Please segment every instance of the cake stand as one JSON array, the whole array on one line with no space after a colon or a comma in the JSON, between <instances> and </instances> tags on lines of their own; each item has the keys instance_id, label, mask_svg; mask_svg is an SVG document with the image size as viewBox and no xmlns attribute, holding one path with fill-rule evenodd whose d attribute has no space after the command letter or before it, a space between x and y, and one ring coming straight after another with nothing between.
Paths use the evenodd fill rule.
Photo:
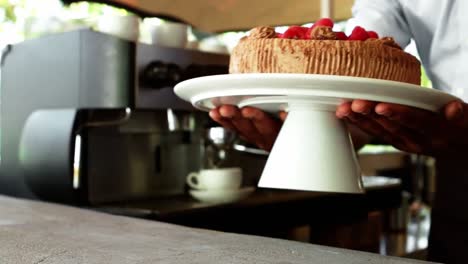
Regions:
<instances>
[{"instance_id":1,"label":"cake stand","mask_svg":"<svg viewBox=\"0 0 468 264\"><path fill-rule=\"evenodd\" d=\"M269 188L332 192L357 193L364 193L360 169L350 136L343 122L335 116L336 107L343 101L359 99L400 104L436 112L447 103L458 98L441 91L399 82L365 78L327 75L299 74L227 74L196 78L184 81L176 85L175 92L181 98L192 103L198 109L207 111L221 105L235 105L241 108L247 106L258 108L270 113L276 114L280 111L287 111L288 115L270 153L258 185L260 187Z\"/></svg>"}]
</instances>

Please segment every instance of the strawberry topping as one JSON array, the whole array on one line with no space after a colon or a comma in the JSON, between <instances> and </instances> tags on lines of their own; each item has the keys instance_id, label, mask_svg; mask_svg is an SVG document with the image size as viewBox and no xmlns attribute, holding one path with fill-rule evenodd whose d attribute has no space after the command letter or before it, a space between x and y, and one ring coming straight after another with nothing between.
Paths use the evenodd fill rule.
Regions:
<instances>
[{"instance_id":1,"label":"strawberry topping","mask_svg":"<svg viewBox=\"0 0 468 264\"><path fill-rule=\"evenodd\" d=\"M309 28L307 30L305 34L306 38L304 39L311 39L311 36L313 29L314 31L315 25L314 25Z\"/></svg>"},{"instance_id":2,"label":"strawberry topping","mask_svg":"<svg viewBox=\"0 0 468 264\"><path fill-rule=\"evenodd\" d=\"M308 28L299 26L290 26L283 34L282 38L293 39L306 39L308 38L306 34Z\"/></svg>"},{"instance_id":3,"label":"strawberry topping","mask_svg":"<svg viewBox=\"0 0 468 264\"><path fill-rule=\"evenodd\" d=\"M348 38L348 40L359 40L363 41L369 38L367 31L363 28L359 26L356 26L353 30L351 34Z\"/></svg>"},{"instance_id":4,"label":"strawberry topping","mask_svg":"<svg viewBox=\"0 0 468 264\"><path fill-rule=\"evenodd\" d=\"M377 39L379 38L378 34L374 31L367 31L367 33L369 37L370 38Z\"/></svg>"},{"instance_id":5,"label":"strawberry topping","mask_svg":"<svg viewBox=\"0 0 468 264\"><path fill-rule=\"evenodd\" d=\"M362 27L358 26L355 27L350 35L348 36L343 32L333 32L332 29L335 23L329 18L322 18L318 20L309 28L295 25L288 28L283 34L279 33L275 33L277 38L294 39L310 39L314 40L329 39L343 40L364 41L368 39L379 39L379 35L374 31L368 31ZM333 33L333 38L327 35L323 35L326 33ZM316 30L321 27L321 30Z\"/></svg>"},{"instance_id":6,"label":"strawberry topping","mask_svg":"<svg viewBox=\"0 0 468 264\"><path fill-rule=\"evenodd\" d=\"M343 32L335 32L335 34L338 40L348 40L348 36Z\"/></svg>"},{"instance_id":7,"label":"strawberry topping","mask_svg":"<svg viewBox=\"0 0 468 264\"><path fill-rule=\"evenodd\" d=\"M333 29L334 23L330 18L329 18L322 18L320 19L313 24L316 25L321 26L325 26L332 27Z\"/></svg>"}]
</instances>

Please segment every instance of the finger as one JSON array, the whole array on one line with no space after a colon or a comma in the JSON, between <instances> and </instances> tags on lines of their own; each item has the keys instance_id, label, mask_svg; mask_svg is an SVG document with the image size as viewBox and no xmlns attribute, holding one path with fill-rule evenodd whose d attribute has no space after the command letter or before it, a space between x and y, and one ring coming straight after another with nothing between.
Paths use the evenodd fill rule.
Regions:
<instances>
[{"instance_id":1,"label":"finger","mask_svg":"<svg viewBox=\"0 0 468 264\"><path fill-rule=\"evenodd\" d=\"M353 102L345 102L341 104L340 104L337 108L335 113L338 118L342 119L346 117L352 113L351 104Z\"/></svg>"},{"instance_id":2,"label":"finger","mask_svg":"<svg viewBox=\"0 0 468 264\"><path fill-rule=\"evenodd\" d=\"M222 117L229 119L234 127L235 127L236 131L250 142L257 144L259 147L263 147L263 140L260 134L257 130L253 124L250 119L244 118L241 113L241 110L234 106L230 105L224 105L226 106L221 106L219 111Z\"/></svg>"},{"instance_id":3,"label":"finger","mask_svg":"<svg viewBox=\"0 0 468 264\"><path fill-rule=\"evenodd\" d=\"M365 132L375 137L380 138L388 142L389 143L393 143L390 141L393 141L391 135L376 122L370 118L366 116L356 113L352 112L344 118L348 120L361 129Z\"/></svg>"},{"instance_id":4,"label":"finger","mask_svg":"<svg viewBox=\"0 0 468 264\"><path fill-rule=\"evenodd\" d=\"M235 132L236 131L240 136L245 137L247 141L252 141L252 139L246 136L244 132L250 129L242 127L244 126L237 124L240 122L235 123L234 119L240 117L240 111L236 106L228 105L223 105L217 108L217 109L220 116L220 120L219 121L231 126ZM216 121L217 116L213 113L213 117Z\"/></svg>"},{"instance_id":5,"label":"finger","mask_svg":"<svg viewBox=\"0 0 468 264\"><path fill-rule=\"evenodd\" d=\"M447 131L446 136L450 141L459 144L457 145L464 144L468 144L468 138L466 137L466 133L468 126L468 106L467 104L457 100L449 103L445 106L444 111L445 118L447 121L446 126L444 127ZM450 131L450 133L447 132Z\"/></svg>"},{"instance_id":6,"label":"finger","mask_svg":"<svg viewBox=\"0 0 468 264\"><path fill-rule=\"evenodd\" d=\"M219 111L219 106L218 108L212 109L209 113L210 118L211 118L216 122L222 126L226 128L237 132L237 130L232 123L230 119L226 119L222 117Z\"/></svg>"},{"instance_id":7,"label":"finger","mask_svg":"<svg viewBox=\"0 0 468 264\"><path fill-rule=\"evenodd\" d=\"M400 133L406 142L418 142L420 147L420 151L424 153L430 153L442 149L447 148L450 137L460 139L466 137L459 135L459 131L465 131L460 129L456 129L456 125L468 127L468 116L464 118L463 112L468 113L468 107L466 111L463 109L465 105L459 101L455 101L446 105L442 112L444 113L441 115L424 110L398 105L394 105L390 108L380 105L383 109L376 108L376 112L383 111L395 112L386 114L390 116L389 120L397 122L404 128L396 129L394 124L384 124L385 119L380 119L381 125L387 129L393 129L395 133ZM412 133L405 133L407 127ZM453 132L448 133L449 130Z\"/></svg>"},{"instance_id":8,"label":"finger","mask_svg":"<svg viewBox=\"0 0 468 264\"><path fill-rule=\"evenodd\" d=\"M376 104L376 102L369 101L365 100L354 100L352 101L343 103L338 106L336 112L337 117L340 118L344 117L352 113L353 112L361 114L368 114L372 112Z\"/></svg>"},{"instance_id":9,"label":"finger","mask_svg":"<svg viewBox=\"0 0 468 264\"><path fill-rule=\"evenodd\" d=\"M444 110L445 118L449 121L458 121L463 116L464 112L464 107L467 107L462 102L458 101L452 101L445 106Z\"/></svg>"},{"instance_id":10,"label":"finger","mask_svg":"<svg viewBox=\"0 0 468 264\"><path fill-rule=\"evenodd\" d=\"M411 140L413 138L410 133L394 134L387 130L378 123L375 119L375 117L371 117L367 115L363 115L359 114L353 112L353 113L345 117L365 132L375 137L379 138L401 150L406 151L419 153L422 149L420 145Z\"/></svg>"},{"instance_id":11,"label":"finger","mask_svg":"<svg viewBox=\"0 0 468 264\"><path fill-rule=\"evenodd\" d=\"M269 115L262 111L254 108L248 107L244 107L241 111L242 116L245 118L250 119L258 131L263 135L277 134L281 126L280 122L269 116Z\"/></svg>"},{"instance_id":12,"label":"finger","mask_svg":"<svg viewBox=\"0 0 468 264\"><path fill-rule=\"evenodd\" d=\"M395 122L401 123L399 124L404 127L410 128L421 133L429 133L434 130L437 126L442 120L437 114L429 111L397 104L384 103L380 103L375 106L375 112L379 115L383 116Z\"/></svg>"},{"instance_id":13,"label":"finger","mask_svg":"<svg viewBox=\"0 0 468 264\"><path fill-rule=\"evenodd\" d=\"M240 111L236 106L230 105L223 105L218 108L221 116L226 119L232 119L234 116L239 115Z\"/></svg>"},{"instance_id":14,"label":"finger","mask_svg":"<svg viewBox=\"0 0 468 264\"><path fill-rule=\"evenodd\" d=\"M280 130L281 126L279 121L271 117L267 114L261 110L250 107L246 107L241 110L242 116L247 119L250 119L252 123L256 129L262 136L264 145L263 147L270 150Z\"/></svg>"},{"instance_id":15,"label":"finger","mask_svg":"<svg viewBox=\"0 0 468 264\"><path fill-rule=\"evenodd\" d=\"M416 153L420 153L427 149L431 148L430 141L423 135L418 132L404 126L403 126L398 122L396 122L385 117L374 114L372 119L378 124L387 132L385 133L392 135L392 137L397 138L399 142L403 144L406 151Z\"/></svg>"},{"instance_id":16,"label":"finger","mask_svg":"<svg viewBox=\"0 0 468 264\"><path fill-rule=\"evenodd\" d=\"M364 100L353 100L351 104L351 110L354 112L366 115L367 114L371 114L369 113L373 112L374 108L377 103L375 102Z\"/></svg>"},{"instance_id":17,"label":"finger","mask_svg":"<svg viewBox=\"0 0 468 264\"><path fill-rule=\"evenodd\" d=\"M279 116L280 120L284 122L286 120L288 113L284 111L280 111L279 114Z\"/></svg>"},{"instance_id":18,"label":"finger","mask_svg":"<svg viewBox=\"0 0 468 264\"><path fill-rule=\"evenodd\" d=\"M444 110L445 118L447 121L450 130L451 129L452 129L458 133L456 134L460 134L460 133L464 134L465 129L468 128L468 104L459 101L455 101L446 105L445 109ZM465 136L461 135L461 138L466 138Z\"/></svg>"},{"instance_id":19,"label":"finger","mask_svg":"<svg viewBox=\"0 0 468 264\"><path fill-rule=\"evenodd\" d=\"M365 132L375 137L379 138L401 150L420 153L423 150L420 144L416 143L419 138L415 133L402 126L397 122L393 122L383 117L373 113L373 111L377 104L376 102L361 100L355 100L350 103L345 103L339 106L337 110L337 117L344 116Z\"/></svg>"}]
</instances>

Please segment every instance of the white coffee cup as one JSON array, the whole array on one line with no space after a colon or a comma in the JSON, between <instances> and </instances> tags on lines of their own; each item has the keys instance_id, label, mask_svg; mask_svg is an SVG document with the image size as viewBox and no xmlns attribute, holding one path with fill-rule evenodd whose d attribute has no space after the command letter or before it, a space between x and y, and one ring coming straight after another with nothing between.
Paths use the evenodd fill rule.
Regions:
<instances>
[{"instance_id":1,"label":"white coffee cup","mask_svg":"<svg viewBox=\"0 0 468 264\"><path fill-rule=\"evenodd\" d=\"M189 186L194 189L201 190L209 190L232 189L239 189L241 185L242 181L242 172L241 168L235 167L230 168L203 169L198 172L193 172L188 175L186 181Z\"/></svg>"},{"instance_id":2,"label":"white coffee cup","mask_svg":"<svg viewBox=\"0 0 468 264\"><path fill-rule=\"evenodd\" d=\"M151 43L153 44L171 47L181 48L185 48L188 42L188 32L189 26L181 23L166 22L164 23L150 26Z\"/></svg>"},{"instance_id":3,"label":"white coffee cup","mask_svg":"<svg viewBox=\"0 0 468 264\"><path fill-rule=\"evenodd\" d=\"M141 20L139 17L132 15L106 15L99 18L97 22L96 29L100 32L109 34L125 39L132 41L138 41L140 34L140 26Z\"/></svg>"}]
</instances>

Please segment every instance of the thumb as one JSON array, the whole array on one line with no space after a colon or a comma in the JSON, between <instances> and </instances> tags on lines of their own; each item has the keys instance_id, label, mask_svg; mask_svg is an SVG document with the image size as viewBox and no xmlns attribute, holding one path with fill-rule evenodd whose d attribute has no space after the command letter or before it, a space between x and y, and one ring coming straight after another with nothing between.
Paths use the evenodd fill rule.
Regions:
<instances>
[{"instance_id":1,"label":"thumb","mask_svg":"<svg viewBox=\"0 0 468 264\"><path fill-rule=\"evenodd\" d=\"M457 100L458 101L453 101L447 104L444 108L444 116L446 120L454 122L460 121L464 117L465 113L468 109L467 105L462 102Z\"/></svg>"},{"instance_id":2,"label":"thumb","mask_svg":"<svg viewBox=\"0 0 468 264\"><path fill-rule=\"evenodd\" d=\"M284 111L280 111L279 114L279 118L282 119L280 120L284 122L288 114L288 113Z\"/></svg>"}]
</instances>

